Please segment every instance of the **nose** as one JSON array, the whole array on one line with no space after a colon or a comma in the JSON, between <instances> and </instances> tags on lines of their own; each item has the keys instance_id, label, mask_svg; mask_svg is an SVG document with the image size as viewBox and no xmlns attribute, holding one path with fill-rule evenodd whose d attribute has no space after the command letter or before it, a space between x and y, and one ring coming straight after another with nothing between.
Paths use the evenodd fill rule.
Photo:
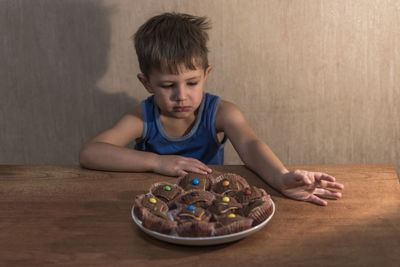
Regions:
<instances>
[{"instance_id":1,"label":"nose","mask_svg":"<svg viewBox=\"0 0 400 267\"><path fill-rule=\"evenodd\" d=\"M182 101L186 99L186 89L184 85L180 85L176 87L175 93L174 97L176 101Z\"/></svg>"}]
</instances>

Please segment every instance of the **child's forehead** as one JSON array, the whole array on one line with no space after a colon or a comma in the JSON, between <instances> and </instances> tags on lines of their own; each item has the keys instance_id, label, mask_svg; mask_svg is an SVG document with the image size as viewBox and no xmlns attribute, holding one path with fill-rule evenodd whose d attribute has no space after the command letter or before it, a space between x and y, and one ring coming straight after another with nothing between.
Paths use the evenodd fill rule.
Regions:
<instances>
[{"instance_id":1,"label":"child's forehead","mask_svg":"<svg viewBox=\"0 0 400 267\"><path fill-rule=\"evenodd\" d=\"M149 73L150 79L162 80L175 79L189 79L194 78L201 77L203 73L203 69L198 67L194 70L186 68L185 66L181 66L178 73L172 73L154 69Z\"/></svg>"}]
</instances>

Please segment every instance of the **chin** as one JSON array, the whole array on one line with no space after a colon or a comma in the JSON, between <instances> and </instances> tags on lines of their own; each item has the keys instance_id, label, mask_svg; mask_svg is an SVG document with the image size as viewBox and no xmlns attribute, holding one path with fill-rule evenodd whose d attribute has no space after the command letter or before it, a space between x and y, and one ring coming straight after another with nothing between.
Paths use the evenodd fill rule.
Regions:
<instances>
[{"instance_id":1,"label":"chin","mask_svg":"<svg viewBox=\"0 0 400 267\"><path fill-rule=\"evenodd\" d=\"M184 119L189 117L192 115L189 113L176 113L175 112L174 117L180 119Z\"/></svg>"}]
</instances>

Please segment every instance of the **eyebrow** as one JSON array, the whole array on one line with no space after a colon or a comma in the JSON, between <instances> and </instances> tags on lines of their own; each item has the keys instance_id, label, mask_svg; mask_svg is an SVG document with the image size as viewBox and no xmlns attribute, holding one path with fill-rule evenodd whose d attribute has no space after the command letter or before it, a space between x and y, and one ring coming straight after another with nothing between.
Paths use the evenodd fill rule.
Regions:
<instances>
[{"instance_id":1,"label":"eyebrow","mask_svg":"<svg viewBox=\"0 0 400 267\"><path fill-rule=\"evenodd\" d=\"M184 81L187 81L196 80L201 78L201 75L197 76L195 76L187 79ZM169 80L168 79L160 81L160 83L169 83L167 82L172 83L176 82L175 81Z\"/></svg>"},{"instance_id":2,"label":"eyebrow","mask_svg":"<svg viewBox=\"0 0 400 267\"><path fill-rule=\"evenodd\" d=\"M200 79L201 78L201 74L200 76L195 76L188 79L185 80L187 81L191 80Z\"/></svg>"}]
</instances>

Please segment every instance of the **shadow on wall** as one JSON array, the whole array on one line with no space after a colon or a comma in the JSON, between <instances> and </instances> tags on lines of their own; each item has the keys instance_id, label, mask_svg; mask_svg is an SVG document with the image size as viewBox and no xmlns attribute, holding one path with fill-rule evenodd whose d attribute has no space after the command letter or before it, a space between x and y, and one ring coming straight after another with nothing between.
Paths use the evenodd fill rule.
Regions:
<instances>
[{"instance_id":1,"label":"shadow on wall","mask_svg":"<svg viewBox=\"0 0 400 267\"><path fill-rule=\"evenodd\" d=\"M76 164L78 152L82 144L91 137L112 125L132 105L138 104L138 100L133 99L124 93L104 94L96 85L107 69L111 29L108 18L111 11L101 6L101 2L93 1L18 1L0 1L0 29L1 33L0 66L0 164Z\"/></svg>"}]
</instances>

